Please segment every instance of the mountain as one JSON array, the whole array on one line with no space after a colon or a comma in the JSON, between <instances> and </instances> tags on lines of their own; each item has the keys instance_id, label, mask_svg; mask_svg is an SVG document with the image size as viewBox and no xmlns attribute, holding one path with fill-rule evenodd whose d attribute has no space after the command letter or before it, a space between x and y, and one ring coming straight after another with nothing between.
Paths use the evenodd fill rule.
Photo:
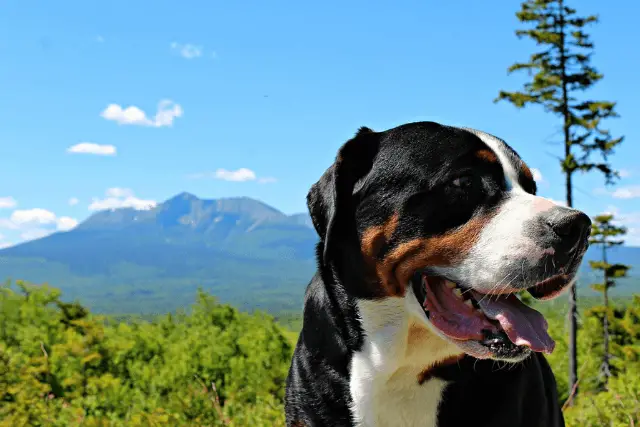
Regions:
<instances>
[{"instance_id":1,"label":"mountain","mask_svg":"<svg viewBox=\"0 0 640 427\"><path fill-rule=\"evenodd\" d=\"M77 298L96 311L111 313L143 313L166 312L191 303L196 289L201 287L212 292L222 300L245 309L262 309L274 312L300 310L306 285L315 271L315 246L317 236L308 213L287 215L259 201L246 197L204 200L189 193L181 193L149 210L138 210L127 208L97 212L71 231L61 232L0 251L0 278L23 279L38 283L46 282L62 289L66 298ZM611 250L610 260L632 265L631 278L622 280L616 292L620 295L640 292L640 248L622 246ZM595 295L586 285L599 279L589 268L587 261L599 259L599 248L590 248L581 271L581 295Z\"/></svg>"},{"instance_id":2,"label":"mountain","mask_svg":"<svg viewBox=\"0 0 640 427\"><path fill-rule=\"evenodd\" d=\"M194 291L199 286L212 291L221 299L248 309L291 310L300 308L304 289L315 269L314 247L318 237L307 214L289 216L259 201L245 197L210 200L204 200L188 193L182 193L148 210L127 208L101 211L93 215L70 231L57 233L0 251L0 276L51 284L62 289L66 296L81 299L97 311L113 312L168 311L192 301Z\"/></svg>"}]
</instances>

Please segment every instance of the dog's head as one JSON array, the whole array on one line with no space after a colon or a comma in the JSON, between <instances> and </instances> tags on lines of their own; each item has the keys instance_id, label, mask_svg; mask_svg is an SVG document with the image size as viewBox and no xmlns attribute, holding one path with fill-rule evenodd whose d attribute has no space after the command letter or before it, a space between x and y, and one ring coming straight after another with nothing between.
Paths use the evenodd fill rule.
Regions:
<instances>
[{"instance_id":1,"label":"dog's head","mask_svg":"<svg viewBox=\"0 0 640 427\"><path fill-rule=\"evenodd\" d=\"M407 124L381 133L364 128L341 147L334 163L308 193L309 210L320 239L318 250L319 262L331 269L350 295L357 299L373 300L406 296L412 292L420 306L421 321L443 338L456 344L466 353L476 357L515 361L524 359L531 350L550 353L554 347L544 316L520 302L515 293L526 289L536 299L549 299L558 295L571 284L587 247L591 220L583 212L563 207L536 195L536 184L530 169L504 141L482 132L425 122Z\"/></svg>"}]
</instances>

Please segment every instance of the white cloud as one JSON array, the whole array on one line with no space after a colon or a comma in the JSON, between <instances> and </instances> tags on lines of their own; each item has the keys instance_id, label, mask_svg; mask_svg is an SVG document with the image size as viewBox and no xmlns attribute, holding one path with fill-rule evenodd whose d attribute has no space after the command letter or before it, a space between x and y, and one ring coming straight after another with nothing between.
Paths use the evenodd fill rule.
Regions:
<instances>
[{"instance_id":1,"label":"white cloud","mask_svg":"<svg viewBox=\"0 0 640 427\"><path fill-rule=\"evenodd\" d=\"M169 126L169 127L173 125L173 120L178 117L181 117L183 113L182 107L180 105L176 104L169 100L162 100L158 105L158 110L155 117L154 122L154 126L159 127L165 126Z\"/></svg>"},{"instance_id":2,"label":"white cloud","mask_svg":"<svg viewBox=\"0 0 640 427\"><path fill-rule=\"evenodd\" d=\"M52 224L56 222L56 215L52 212L45 209L37 208L26 210L16 210L12 213L9 220L18 226L29 224Z\"/></svg>"},{"instance_id":3,"label":"white cloud","mask_svg":"<svg viewBox=\"0 0 640 427\"><path fill-rule=\"evenodd\" d=\"M17 201L12 197L8 196L10 197L0 197L0 209L4 209L13 208L17 205Z\"/></svg>"},{"instance_id":4,"label":"white cloud","mask_svg":"<svg viewBox=\"0 0 640 427\"><path fill-rule=\"evenodd\" d=\"M245 168L240 168L234 171L233 170L219 169L215 171L215 178L220 180L240 182L251 181L255 180L256 176L255 172L249 169Z\"/></svg>"},{"instance_id":5,"label":"white cloud","mask_svg":"<svg viewBox=\"0 0 640 427\"><path fill-rule=\"evenodd\" d=\"M129 124L150 125L150 122L146 115L142 110L135 106L131 106L124 108L117 104L110 104L101 114L102 117L108 120L112 120L117 122L120 124Z\"/></svg>"},{"instance_id":6,"label":"white cloud","mask_svg":"<svg viewBox=\"0 0 640 427\"><path fill-rule=\"evenodd\" d=\"M33 240L41 238L50 235L53 231L48 229L40 228L35 228L27 230L20 234L20 237L25 241Z\"/></svg>"},{"instance_id":7,"label":"white cloud","mask_svg":"<svg viewBox=\"0 0 640 427\"><path fill-rule=\"evenodd\" d=\"M74 206L78 204L79 203L79 199L75 197L73 197L68 200L68 204L71 206Z\"/></svg>"},{"instance_id":8,"label":"white cloud","mask_svg":"<svg viewBox=\"0 0 640 427\"><path fill-rule=\"evenodd\" d=\"M109 197L121 198L133 196L134 192L130 189L126 188L113 187L106 190L105 194Z\"/></svg>"},{"instance_id":9,"label":"white cloud","mask_svg":"<svg viewBox=\"0 0 640 427\"><path fill-rule=\"evenodd\" d=\"M0 218L0 228L6 229L15 230L19 228L14 222L7 218Z\"/></svg>"},{"instance_id":10,"label":"white cloud","mask_svg":"<svg viewBox=\"0 0 640 427\"><path fill-rule=\"evenodd\" d=\"M640 198L640 186L629 186L627 187L622 187L617 189L611 193L611 196L618 199L625 199Z\"/></svg>"},{"instance_id":11,"label":"white cloud","mask_svg":"<svg viewBox=\"0 0 640 427\"><path fill-rule=\"evenodd\" d=\"M544 179L542 174L540 170L536 168L531 168L531 170L533 177L536 182L544 182Z\"/></svg>"},{"instance_id":12,"label":"white cloud","mask_svg":"<svg viewBox=\"0 0 640 427\"><path fill-rule=\"evenodd\" d=\"M102 199L94 198L89 207L90 211L111 210L121 208L132 208L136 210L147 210L156 206L157 202L153 200L148 200L137 198L131 189L121 188L109 188L105 193L106 197Z\"/></svg>"},{"instance_id":13,"label":"white cloud","mask_svg":"<svg viewBox=\"0 0 640 427\"><path fill-rule=\"evenodd\" d=\"M607 214L611 214L614 216L613 223L619 226L625 226L627 229L627 234L621 238L625 241L625 244L633 246L640 246L640 211L623 213L617 206L609 205L603 213Z\"/></svg>"},{"instance_id":14,"label":"white cloud","mask_svg":"<svg viewBox=\"0 0 640 427\"><path fill-rule=\"evenodd\" d=\"M199 46L187 43L183 44L176 42L172 42L170 45L171 50L178 54L186 59L192 59L197 58L202 56L203 50L202 46Z\"/></svg>"},{"instance_id":15,"label":"white cloud","mask_svg":"<svg viewBox=\"0 0 640 427\"><path fill-rule=\"evenodd\" d=\"M78 225L78 221L76 219L66 216L64 216L57 219L57 230L62 231L68 231L74 228Z\"/></svg>"},{"instance_id":16,"label":"white cloud","mask_svg":"<svg viewBox=\"0 0 640 427\"><path fill-rule=\"evenodd\" d=\"M4 249L13 246L13 243L9 242L0 242L0 249Z\"/></svg>"},{"instance_id":17,"label":"white cloud","mask_svg":"<svg viewBox=\"0 0 640 427\"><path fill-rule=\"evenodd\" d=\"M48 235L57 231L67 231L77 226L78 222L76 219L66 216L57 217L54 213L48 210L40 208L32 208L34 209L17 210L13 211L9 218L0 218L0 228L8 229L17 231L19 238L24 241L37 239ZM10 246L11 244L0 245L0 248ZM3 240L3 236L0 236L0 240Z\"/></svg>"},{"instance_id":18,"label":"white cloud","mask_svg":"<svg viewBox=\"0 0 640 427\"><path fill-rule=\"evenodd\" d=\"M100 115L107 120L114 121L121 125L134 125L156 127L172 127L175 119L183 115L183 110L181 106L170 100L163 100L158 103L157 111L153 119L149 118L143 110L135 106L129 106L124 108L117 104L110 104L102 111Z\"/></svg>"},{"instance_id":19,"label":"white cloud","mask_svg":"<svg viewBox=\"0 0 640 427\"><path fill-rule=\"evenodd\" d=\"M115 146L111 145L104 145L88 142L83 142L72 146L67 149L67 152L71 153L80 154L90 154L108 156L116 155L117 150Z\"/></svg>"},{"instance_id":20,"label":"white cloud","mask_svg":"<svg viewBox=\"0 0 640 427\"><path fill-rule=\"evenodd\" d=\"M625 240L625 244L631 246L640 246L640 224L636 224L636 226L634 227L628 227L627 230L627 234L622 238Z\"/></svg>"},{"instance_id":21,"label":"white cloud","mask_svg":"<svg viewBox=\"0 0 640 427\"><path fill-rule=\"evenodd\" d=\"M640 212L629 212L625 213L621 212L619 208L615 206L609 205L605 211L605 213L614 215L614 220L620 223L629 224L635 224L640 226Z\"/></svg>"},{"instance_id":22,"label":"white cloud","mask_svg":"<svg viewBox=\"0 0 640 427\"><path fill-rule=\"evenodd\" d=\"M235 170L230 170L222 168L212 172L197 173L186 176L191 179L214 179L235 182L243 182L256 181L260 184L277 183L277 179L273 177L258 177L256 173L252 170L247 168L239 168Z\"/></svg>"}]
</instances>

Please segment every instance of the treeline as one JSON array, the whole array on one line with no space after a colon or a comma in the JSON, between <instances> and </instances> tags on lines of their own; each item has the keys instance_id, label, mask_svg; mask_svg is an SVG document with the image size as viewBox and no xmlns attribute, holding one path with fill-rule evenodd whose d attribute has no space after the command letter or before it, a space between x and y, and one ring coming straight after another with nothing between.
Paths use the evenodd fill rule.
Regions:
<instances>
[{"instance_id":1,"label":"treeline","mask_svg":"<svg viewBox=\"0 0 640 427\"><path fill-rule=\"evenodd\" d=\"M216 426L276 426L284 424L283 400L285 379L292 351L291 340L271 317L261 314L245 314L227 305L219 304L214 297L200 292L190 311L158 317L152 321L128 319L121 321L93 315L79 304L63 302L57 289L18 282L0 286L0 426L146 426L169 425Z\"/></svg>"}]
</instances>

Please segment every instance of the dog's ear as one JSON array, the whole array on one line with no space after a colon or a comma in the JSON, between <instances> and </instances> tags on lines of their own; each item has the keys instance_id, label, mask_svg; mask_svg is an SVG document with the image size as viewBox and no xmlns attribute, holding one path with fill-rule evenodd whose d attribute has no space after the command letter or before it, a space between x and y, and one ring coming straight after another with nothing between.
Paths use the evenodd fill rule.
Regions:
<instances>
[{"instance_id":1,"label":"dog's ear","mask_svg":"<svg viewBox=\"0 0 640 427\"><path fill-rule=\"evenodd\" d=\"M323 245L323 262L325 266L330 260L332 249L338 241L354 237L348 234L355 234L355 206L353 202L353 192L355 184L370 171L380 146L380 135L367 127L361 127L353 138L346 142L339 150L335 161L311 188L307 196L307 202L312 221Z\"/></svg>"}]
</instances>

